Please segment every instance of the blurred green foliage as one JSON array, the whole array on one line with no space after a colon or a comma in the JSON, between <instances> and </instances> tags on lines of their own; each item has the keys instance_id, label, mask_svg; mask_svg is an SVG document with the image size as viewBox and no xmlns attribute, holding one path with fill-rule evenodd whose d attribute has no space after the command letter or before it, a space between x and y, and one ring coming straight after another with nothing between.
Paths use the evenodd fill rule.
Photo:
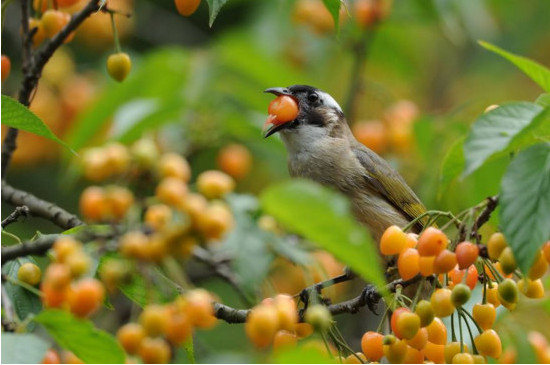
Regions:
<instances>
[{"instance_id":1,"label":"blurred green foliage","mask_svg":"<svg viewBox=\"0 0 550 365\"><path fill-rule=\"evenodd\" d=\"M194 175L213 167L218 150L232 141L247 145L254 157L253 172L238 185L238 192L257 193L269 184L288 178L285 149L276 137L264 141L260 133L270 98L261 92L268 87L310 83L329 92L343 105L348 96L349 85L358 75L352 74L354 54L353 42L359 31L347 14L338 33L319 35L292 20L293 1L231 0L224 5L211 29L207 26L212 18L205 1L192 18L183 18L176 13L172 1L139 1L134 4L135 29L123 43L123 49L132 55L134 70L122 85L106 79L105 62L110 51L95 52L76 42L67 45L77 65L78 72L98 71L104 85L95 101L79 113L63 138L74 149L101 144L108 140L131 143L145 134L155 134L167 149L183 153L191 163ZM486 40L546 65L550 64L550 30L547 19L549 7L546 0L525 2L438 0L396 0L390 17L376 29L370 46L365 69L366 85L359 101L356 120L381 119L386 109L399 99L413 100L421 112L414 125L415 146L408 155L389 153L384 156L400 171L429 208L457 212L499 192L501 179L510 160L508 154L502 154L465 178L459 177L467 160L462 160L462 138L487 106L517 100L535 101L540 95L540 88L515 68L478 45L477 40ZM74 158L67 157L47 164L11 166L8 179L12 184L76 212L78 196L85 183L74 179ZM252 349L241 328L223 323L211 331L199 331L195 339L195 353L200 362L247 362L265 360L264 355ZM3 93L14 95L21 79L18 10L16 6L9 6L2 34L2 51L12 58L12 75L3 86ZM30 218L9 228L24 240L32 237L36 231L55 232L57 228L39 220ZM213 278L205 286L219 294L223 302L237 307L244 305L226 284ZM253 234L248 243L261 256L272 254L266 246L255 246ZM297 354L280 355L280 361L300 361ZM3 218L12 211L2 202ZM250 222L240 220L237 225L245 229ZM248 291L257 284L251 274ZM1 242L12 242L4 235ZM496 227L496 213L491 223ZM209 0L209 4L224 2Z\"/></svg>"}]
</instances>

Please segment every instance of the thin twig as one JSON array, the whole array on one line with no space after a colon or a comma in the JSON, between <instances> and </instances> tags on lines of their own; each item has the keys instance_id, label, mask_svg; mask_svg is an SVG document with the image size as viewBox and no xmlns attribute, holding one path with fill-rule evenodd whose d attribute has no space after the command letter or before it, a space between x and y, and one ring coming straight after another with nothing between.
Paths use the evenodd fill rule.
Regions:
<instances>
[{"instance_id":1,"label":"thin twig","mask_svg":"<svg viewBox=\"0 0 550 365\"><path fill-rule=\"evenodd\" d=\"M350 85L347 94L344 111L348 121L351 125L354 121L355 123L357 104L364 91L364 70L367 58L369 47L372 43L376 29L374 25L365 29L359 41L353 46L354 56L354 61L350 75Z\"/></svg>"},{"instance_id":2,"label":"thin twig","mask_svg":"<svg viewBox=\"0 0 550 365\"><path fill-rule=\"evenodd\" d=\"M484 209L479 215L474 222L471 230L470 237L478 238L478 229L482 226L489 220L492 213L498 205L499 197L497 196L487 197L484 204L486 204ZM461 229L460 232L459 238L457 242L461 242L467 239L468 234L466 229Z\"/></svg>"},{"instance_id":3,"label":"thin twig","mask_svg":"<svg viewBox=\"0 0 550 365\"><path fill-rule=\"evenodd\" d=\"M233 287L246 305L252 305L253 303L247 294L243 291L229 266L228 266L226 261L216 260L210 252L200 247L196 247L193 251L193 257L212 268L216 275L223 279Z\"/></svg>"},{"instance_id":4,"label":"thin twig","mask_svg":"<svg viewBox=\"0 0 550 365\"><path fill-rule=\"evenodd\" d=\"M4 228L10 224L16 222L21 217L26 217L30 214L30 210L29 209L26 205L21 205L23 206L17 206L13 212L5 219L1 222L1 227Z\"/></svg>"},{"instance_id":5,"label":"thin twig","mask_svg":"<svg viewBox=\"0 0 550 365\"><path fill-rule=\"evenodd\" d=\"M53 203L41 199L27 192L15 188L4 181L2 181L1 189L1 196L3 201L15 206L22 206L24 205L28 207L30 215L40 217L48 220L60 227L66 229L85 224L75 215L70 213Z\"/></svg>"},{"instance_id":6,"label":"thin twig","mask_svg":"<svg viewBox=\"0 0 550 365\"><path fill-rule=\"evenodd\" d=\"M477 218L474 223L473 226L473 233L477 234L478 229L486 223L490 218L492 213L496 208L498 205L499 199L498 195L496 196L489 197L485 200L487 200L487 204L485 208Z\"/></svg>"}]
</instances>

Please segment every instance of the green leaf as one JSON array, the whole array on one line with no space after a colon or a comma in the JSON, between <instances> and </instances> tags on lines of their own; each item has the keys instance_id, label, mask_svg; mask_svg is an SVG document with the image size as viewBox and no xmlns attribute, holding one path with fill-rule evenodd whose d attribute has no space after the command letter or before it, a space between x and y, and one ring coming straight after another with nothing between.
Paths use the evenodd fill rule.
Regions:
<instances>
[{"instance_id":1,"label":"green leaf","mask_svg":"<svg viewBox=\"0 0 550 365\"><path fill-rule=\"evenodd\" d=\"M267 275L274 256L270 249L268 251L267 240L268 234L259 228L251 216L251 210L257 209L257 202L246 195L239 195L233 194L227 198L236 221L235 227L228 236L221 247L233 257L231 264L239 284L246 293L253 295L258 292L259 287Z\"/></svg>"},{"instance_id":2,"label":"green leaf","mask_svg":"<svg viewBox=\"0 0 550 365\"><path fill-rule=\"evenodd\" d=\"M463 148L465 137L462 137L453 144L446 154L443 160L439 180L438 196L439 200L449 188L451 184L461 173L464 169L465 163Z\"/></svg>"},{"instance_id":3,"label":"green leaf","mask_svg":"<svg viewBox=\"0 0 550 365\"><path fill-rule=\"evenodd\" d=\"M550 92L550 70L542 65L525 57L513 54L487 42L479 41L479 44L486 49L498 54L514 64L517 67L521 70L547 92Z\"/></svg>"},{"instance_id":4,"label":"green leaf","mask_svg":"<svg viewBox=\"0 0 550 365\"><path fill-rule=\"evenodd\" d=\"M545 108L550 106L550 95L549 93L545 93L540 95L539 96L536 100L535 103Z\"/></svg>"},{"instance_id":5,"label":"green leaf","mask_svg":"<svg viewBox=\"0 0 550 365\"><path fill-rule=\"evenodd\" d=\"M531 122L516 135L512 139L507 150L519 150L542 141L550 141L550 106L549 106L535 116Z\"/></svg>"},{"instance_id":6,"label":"green leaf","mask_svg":"<svg viewBox=\"0 0 550 365\"><path fill-rule=\"evenodd\" d=\"M2 363L5 364L40 364L43 358L50 346L47 342L33 334L16 334L3 332L1 337Z\"/></svg>"},{"instance_id":7,"label":"green leaf","mask_svg":"<svg viewBox=\"0 0 550 365\"><path fill-rule=\"evenodd\" d=\"M545 241L550 239L550 184L550 143L542 143L531 147L519 153L511 162L501 182L500 205L501 203L500 218L501 228L513 252L519 267L523 273L527 273L534 260L535 255Z\"/></svg>"},{"instance_id":8,"label":"green leaf","mask_svg":"<svg viewBox=\"0 0 550 365\"><path fill-rule=\"evenodd\" d=\"M68 145L57 137L42 120L26 107L14 99L5 95L1 95L1 112L2 116L1 123L4 125L28 132L47 138L56 142L63 146L75 154L76 154Z\"/></svg>"},{"instance_id":9,"label":"green leaf","mask_svg":"<svg viewBox=\"0 0 550 365\"><path fill-rule=\"evenodd\" d=\"M125 128L113 131L113 136L118 140L124 143L130 143L140 138L147 130L151 130L157 128L166 123L178 121L184 109L187 105L182 99L180 95L174 95L174 98L155 103L154 108L137 116L133 123L125 126ZM139 103L143 102L143 98L142 100L135 100L124 106L130 106L133 110Z\"/></svg>"},{"instance_id":10,"label":"green leaf","mask_svg":"<svg viewBox=\"0 0 550 365\"><path fill-rule=\"evenodd\" d=\"M125 363L125 353L113 336L104 331L95 328L93 324L88 320L77 319L69 313L61 310L50 309L43 311L33 319L43 326L60 346L72 352L83 361L87 363Z\"/></svg>"},{"instance_id":11,"label":"green leaf","mask_svg":"<svg viewBox=\"0 0 550 365\"><path fill-rule=\"evenodd\" d=\"M60 234L69 235L77 235L83 232L100 235L104 235L108 234L112 232L112 226L106 225L99 224L95 225L84 225L76 226L64 231Z\"/></svg>"},{"instance_id":12,"label":"green leaf","mask_svg":"<svg viewBox=\"0 0 550 365\"><path fill-rule=\"evenodd\" d=\"M4 284L8 295L14 304L14 308L17 315L20 320L25 320L29 315L38 313L42 308L42 304L40 299L37 295L18 285L13 284L9 281ZM36 263L31 257L22 257L15 260L5 263L2 268L2 273L12 278L17 279L17 274L21 265L27 262ZM32 324L29 330L33 328Z\"/></svg>"},{"instance_id":13,"label":"green leaf","mask_svg":"<svg viewBox=\"0 0 550 365\"><path fill-rule=\"evenodd\" d=\"M148 296L145 281L142 276L138 275L132 275L132 281L128 283L122 284L119 288L124 295L142 308L148 303Z\"/></svg>"},{"instance_id":14,"label":"green leaf","mask_svg":"<svg viewBox=\"0 0 550 365\"><path fill-rule=\"evenodd\" d=\"M376 285L380 291L384 291L385 279L380 263L378 252L368 233L368 230L357 222L351 212L349 201L342 195L314 182L296 179L292 181L270 186L262 192L260 199L263 207L267 213L272 215L285 226L315 243L331 253L338 259L347 264L364 279Z\"/></svg>"},{"instance_id":15,"label":"green leaf","mask_svg":"<svg viewBox=\"0 0 550 365\"><path fill-rule=\"evenodd\" d=\"M289 237L281 237L274 234L270 232L266 232L268 239L270 247L279 255L286 258L290 261L296 264L303 265L308 265L312 263L312 261L310 253L301 247L290 242Z\"/></svg>"},{"instance_id":16,"label":"green leaf","mask_svg":"<svg viewBox=\"0 0 550 365\"><path fill-rule=\"evenodd\" d=\"M282 350L276 354L274 363L281 364L330 364L335 363L334 359L328 356L320 350L315 348L309 348L302 346L297 346L299 347L290 348L286 350Z\"/></svg>"},{"instance_id":17,"label":"green leaf","mask_svg":"<svg viewBox=\"0 0 550 365\"><path fill-rule=\"evenodd\" d=\"M209 15L210 13L209 20L209 25L211 28L213 24L222 7L223 7L228 0L207 0L207 2L209 6Z\"/></svg>"},{"instance_id":18,"label":"green leaf","mask_svg":"<svg viewBox=\"0 0 550 365\"><path fill-rule=\"evenodd\" d=\"M90 142L100 131L105 130L105 126L110 122L120 107L133 100L151 99L158 100L159 103L163 103L167 100L173 100L175 95L181 96L182 89L186 86L192 63L192 57L182 49L169 48L159 50L146 56L137 66L132 75L122 83L114 83L102 93L98 100L84 113L79 115L72 128L68 131L66 138L69 144L78 150ZM144 123L150 126L148 119L149 113L134 123L142 129ZM132 128L123 131L120 137L125 140L130 139ZM186 103L182 96L181 104ZM165 121L157 120L158 124Z\"/></svg>"},{"instance_id":19,"label":"green leaf","mask_svg":"<svg viewBox=\"0 0 550 365\"><path fill-rule=\"evenodd\" d=\"M178 293L173 281L170 280L159 268L151 266L141 269L147 271L143 272L139 272L133 275L130 281L120 285L119 288L124 295L142 308L152 302L159 302L161 303L173 300Z\"/></svg>"},{"instance_id":20,"label":"green leaf","mask_svg":"<svg viewBox=\"0 0 550 365\"><path fill-rule=\"evenodd\" d=\"M333 18L335 26L335 31L338 32L339 30L339 20L340 12L341 0L323 0L323 2L325 6L330 13Z\"/></svg>"},{"instance_id":21,"label":"green leaf","mask_svg":"<svg viewBox=\"0 0 550 365\"><path fill-rule=\"evenodd\" d=\"M537 114L541 112L542 107L532 103L524 102L513 102L499 107L481 115L472 126L470 131L464 143L465 168L462 176L468 176L480 167L491 158L510 152L510 143L514 137L530 124Z\"/></svg>"}]
</instances>

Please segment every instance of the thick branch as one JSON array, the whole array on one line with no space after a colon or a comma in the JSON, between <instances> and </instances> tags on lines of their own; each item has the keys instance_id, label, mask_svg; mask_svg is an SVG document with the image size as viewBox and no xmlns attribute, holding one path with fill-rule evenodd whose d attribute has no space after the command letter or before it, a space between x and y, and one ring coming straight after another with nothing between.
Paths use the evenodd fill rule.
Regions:
<instances>
[{"instance_id":1,"label":"thick branch","mask_svg":"<svg viewBox=\"0 0 550 365\"><path fill-rule=\"evenodd\" d=\"M48 220L60 227L64 229L68 229L80 225L84 224L77 216L70 213L54 204L41 199L27 192L15 188L4 181L2 181L2 186L1 195L3 200L15 206L20 206L24 205L28 207L31 215L40 217Z\"/></svg>"},{"instance_id":2,"label":"thick branch","mask_svg":"<svg viewBox=\"0 0 550 365\"><path fill-rule=\"evenodd\" d=\"M61 234L49 234L40 237L32 242L27 241L22 243L5 247L2 247L1 252L2 265L10 260L29 255L44 255L53 245L60 235ZM93 229L93 227L88 228L86 227L74 234L74 237L84 243L93 242L99 240L110 240L119 237L121 233L117 226L112 226L110 231Z\"/></svg>"},{"instance_id":3,"label":"thick branch","mask_svg":"<svg viewBox=\"0 0 550 365\"><path fill-rule=\"evenodd\" d=\"M29 0L21 0L21 13L22 35L22 72L24 77L19 95L19 100L23 105L28 106L30 102L29 94L23 93L27 86L27 82L31 81L27 79L27 75L30 75L33 67L33 60L31 52L32 38L35 32L31 32L29 29L29 16L30 12L29 8L30 2ZM17 146L16 142L18 134L18 130L10 127L7 132L2 144L1 159L1 177L3 181L5 178L5 173L11 159L11 157Z\"/></svg>"},{"instance_id":4,"label":"thick branch","mask_svg":"<svg viewBox=\"0 0 550 365\"><path fill-rule=\"evenodd\" d=\"M215 316L219 319L223 320L228 323L232 324L233 323L244 323L250 311L251 310L240 309L236 309L220 303L213 303L215 314Z\"/></svg>"},{"instance_id":5,"label":"thick branch","mask_svg":"<svg viewBox=\"0 0 550 365\"><path fill-rule=\"evenodd\" d=\"M44 66L54 53L63 43L68 36L89 16L93 13L99 10L99 0L92 0L79 12L73 15L71 19L63 29L52 38L44 44L43 48L33 55L31 51L32 39L35 31L29 29L29 0L21 0L23 39L23 58L22 66L23 78L18 99L20 103L28 107L31 101L31 94L36 87L40 78ZM17 146L16 141L18 134L18 130L10 127L2 143L1 164L1 172L2 180L5 180L5 174L13 153Z\"/></svg>"},{"instance_id":6,"label":"thick branch","mask_svg":"<svg viewBox=\"0 0 550 365\"><path fill-rule=\"evenodd\" d=\"M2 247L1 251L1 255L2 265L7 262L15 259L19 257L22 257L30 255L43 255L51 248L58 237L58 235L46 235L48 236L43 236L32 242L24 242L20 244L4 247Z\"/></svg>"},{"instance_id":7,"label":"thick branch","mask_svg":"<svg viewBox=\"0 0 550 365\"><path fill-rule=\"evenodd\" d=\"M344 302L333 304L328 306L328 309L332 315L338 315L344 313L354 313L358 312L360 308L367 306L371 308L379 302L382 297L380 293L376 289L374 285L367 285L363 290L359 296ZM251 310L237 309L218 303L213 303L214 307L215 315L218 319L223 320L228 323L244 323L250 311ZM394 280L386 285L387 290L394 293L399 285L404 288L418 282L422 277L417 275L416 277L407 281L400 279ZM308 288L311 290L315 289L315 285Z\"/></svg>"},{"instance_id":8,"label":"thick branch","mask_svg":"<svg viewBox=\"0 0 550 365\"><path fill-rule=\"evenodd\" d=\"M330 305L327 307L332 315L337 315L343 313L357 313L362 307L367 306L372 310L382 297L380 293L376 289L374 285L367 285L363 290L360 295L347 301ZM407 281L400 279L395 280L385 286L390 292L394 292L399 285L404 288L418 282L422 277L419 275Z\"/></svg>"}]
</instances>

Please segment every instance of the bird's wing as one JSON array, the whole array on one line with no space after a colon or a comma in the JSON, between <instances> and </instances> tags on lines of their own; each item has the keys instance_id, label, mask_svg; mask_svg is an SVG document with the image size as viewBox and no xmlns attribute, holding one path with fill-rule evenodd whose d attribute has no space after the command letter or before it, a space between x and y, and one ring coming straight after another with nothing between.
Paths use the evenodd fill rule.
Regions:
<instances>
[{"instance_id":1,"label":"bird's wing","mask_svg":"<svg viewBox=\"0 0 550 365\"><path fill-rule=\"evenodd\" d=\"M412 220L426 211L426 209L420 200L404 180L399 173L390 167L388 163L374 152L369 152L362 144L358 143L353 148L354 153L357 158L364 169L365 179L368 185L376 190L393 206L404 215L407 219ZM426 222L427 217L416 224L416 228L421 230Z\"/></svg>"}]
</instances>

